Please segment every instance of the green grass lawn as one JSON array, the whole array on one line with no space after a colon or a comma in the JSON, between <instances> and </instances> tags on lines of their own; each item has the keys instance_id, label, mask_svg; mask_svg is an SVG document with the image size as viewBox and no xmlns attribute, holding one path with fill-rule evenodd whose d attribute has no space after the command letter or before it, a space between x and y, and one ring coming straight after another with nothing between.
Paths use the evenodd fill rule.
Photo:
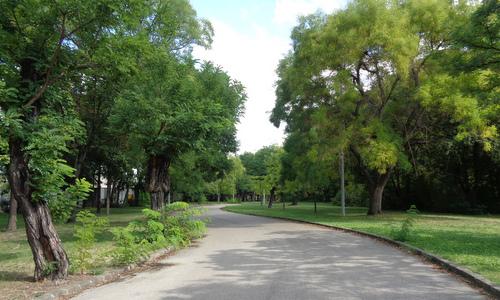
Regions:
<instances>
[{"instance_id":1,"label":"green grass lawn","mask_svg":"<svg viewBox=\"0 0 500 300\"><path fill-rule=\"evenodd\" d=\"M13 287L15 284L32 280L34 269L34 265L30 248L27 241L22 216L18 216L18 231L11 233L5 231L8 218L8 214L0 213L0 291L4 288ZM109 218L110 226L125 226L132 220L140 217L142 208L118 208L111 210ZM64 247L71 259L72 254L75 250L75 239L73 236L73 224L58 224L56 227ZM112 245L112 234L108 231L98 235L95 254L99 255L111 249ZM107 267L108 262L103 261L101 265L103 268Z\"/></svg>"},{"instance_id":2,"label":"green grass lawn","mask_svg":"<svg viewBox=\"0 0 500 300\"><path fill-rule=\"evenodd\" d=\"M406 243L425 250L478 273L495 283L500 285L500 216L468 216L448 214L434 214L420 213L417 217L409 238ZM226 210L234 212L276 217L284 217L299 220L303 220L325 225L332 225L380 235L390 238L394 238L394 231L400 228L402 222L407 215L401 212L386 212L382 215L375 217L366 215L366 208L348 208L346 217L340 216L340 208L325 204L318 204L318 211L316 216L312 203L301 203L297 206L291 206L287 205L284 211L280 202L271 209L261 206L257 203L246 204L226 207Z\"/></svg>"}]
</instances>

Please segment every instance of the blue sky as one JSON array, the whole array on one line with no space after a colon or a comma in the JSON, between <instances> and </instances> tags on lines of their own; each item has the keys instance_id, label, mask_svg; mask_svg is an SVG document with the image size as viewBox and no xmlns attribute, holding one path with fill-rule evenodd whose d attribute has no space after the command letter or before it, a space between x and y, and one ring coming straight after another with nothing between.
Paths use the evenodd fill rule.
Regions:
<instances>
[{"instance_id":1,"label":"blue sky","mask_svg":"<svg viewBox=\"0 0 500 300\"><path fill-rule=\"evenodd\" d=\"M291 30L296 23L298 16L313 13L318 10L329 12L338 9L343 8L348 0L216 0L191 0L191 4L201 18L209 19L214 27L215 33L212 48L208 50L197 48L193 54L198 58L212 61L223 68L234 78L242 82L246 86L248 96L245 115L238 126L238 139L240 143L240 153L247 151L253 152L264 146L274 144L281 144L284 136L282 129L275 128L269 121L269 115L275 103L274 86L276 79L275 70L279 61L290 49L290 42L289 37Z\"/></svg>"}]
</instances>

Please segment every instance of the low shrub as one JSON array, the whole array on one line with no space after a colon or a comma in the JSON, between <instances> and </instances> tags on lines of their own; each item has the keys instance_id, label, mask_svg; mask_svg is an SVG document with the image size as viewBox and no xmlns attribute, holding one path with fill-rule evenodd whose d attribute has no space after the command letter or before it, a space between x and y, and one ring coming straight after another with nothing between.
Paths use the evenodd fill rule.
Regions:
<instances>
[{"instance_id":1,"label":"low shrub","mask_svg":"<svg viewBox=\"0 0 500 300\"><path fill-rule=\"evenodd\" d=\"M206 229L205 221L198 218L203 214L203 209L190 206L187 202L175 202L165 207L164 212L165 236L172 246L177 247L184 247L189 245L191 240L202 237L205 233Z\"/></svg>"},{"instance_id":2,"label":"low shrub","mask_svg":"<svg viewBox=\"0 0 500 300\"><path fill-rule=\"evenodd\" d=\"M110 255L114 264L117 265L125 265L134 263L140 260L148 254L144 252L148 247L143 243L138 243L135 236L133 232L129 226L123 228L113 228L111 231L114 237L113 238L116 247L110 252Z\"/></svg>"},{"instance_id":3,"label":"low shrub","mask_svg":"<svg viewBox=\"0 0 500 300\"><path fill-rule=\"evenodd\" d=\"M96 235L104 231L109 223L107 219L102 217L96 217L96 215L86 210L82 210L76 216L76 223L74 231L74 236L76 239L76 252L72 255L71 266L71 271L82 274L86 273L91 269L95 267L95 262L97 258L94 256L93 252L96 241Z\"/></svg>"},{"instance_id":4,"label":"low shrub","mask_svg":"<svg viewBox=\"0 0 500 300\"><path fill-rule=\"evenodd\" d=\"M411 235L411 232L415 222L415 218L416 216L419 212L415 205L411 205L410 209L407 210L407 215L403 222L402 221L401 227L397 230L393 230L391 234L391 235L395 240L403 242L408 241Z\"/></svg>"},{"instance_id":5,"label":"low shrub","mask_svg":"<svg viewBox=\"0 0 500 300\"><path fill-rule=\"evenodd\" d=\"M112 230L116 247L110 254L114 263L118 265L129 264L139 261L145 257L152 251L169 246L179 248L188 246L192 240L203 236L206 229L205 222L198 217L203 213L203 209L191 207L187 202L175 202L165 207L161 212L148 209L142 210L144 217L143 219L130 222L125 228L116 228Z\"/></svg>"}]
</instances>

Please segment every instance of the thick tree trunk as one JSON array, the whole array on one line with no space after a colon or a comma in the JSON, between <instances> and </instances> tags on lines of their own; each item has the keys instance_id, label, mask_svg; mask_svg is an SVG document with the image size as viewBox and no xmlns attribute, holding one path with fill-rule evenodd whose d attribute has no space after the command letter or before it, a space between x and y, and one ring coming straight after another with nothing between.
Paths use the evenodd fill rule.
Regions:
<instances>
[{"instance_id":1,"label":"thick tree trunk","mask_svg":"<svg viewBox=\"0 0 500 300\"><path fill-rule=\"evenodd\" d=\"M69 264L69 260L53 225L48 207L46 203L41 201L37 202L32 202L32 192L30 182L30 177L27 164L22 151L23 147L22 141L11 137L9 142L10 150L9 181L13 195L20 207L25 223L27 238L32 251L35 264L35 269L34 276L37 281L48 277L54 280L66 278L68 273Z\"/></svg>"},{"instance_id":2,"label":"thick tree trunk","mask_svg":"<svg viewBox=\"0 0 500 300\"><path fill-rule=\"evenodd\" d=\"M270 192L269 202L268 204L268 208L272 208L273 203L275 199L275 191L276 189L277 188L273 187Z\"/></svg>"},{"instance_id":3,"label":"thick tree trunk","mask_svg":"<svg viewBox=\"0 0 500 300\"><path fill-rule=\"evenodd\" d=\"M363 164L363 161L359 152L357 149L351 146L350 151L356 159L358 163L358 168L362 174L368 182L370 195L368 215L377 215L382 213L382 203L383 193L386 185L390 177L393 170L391 169L387 170L386 173L382 174L372 171Z\"/></svg>"},{"instance_id":4,"label":"thick tree trunk","mask_svg":"<svg viewBox=\"0 0 500 300\"><path fill-rule=\"evenodd\" d=\"M17 229L17 215L18 205L12 192L10 194L10 205L9 218L8 222L7 231L11 231L10 232L18 230Z\"/></svg>"},{"instance_id":5,"label":"thick tree trunk","mask_svg":"<svg viewBox=\"0 0 500 300\"><path fill-rule=\"evenodd\" d=\"M169 158L165 155L157 155L155 156L150 156L148 161L148 165L146 177L145 188L147 192L151 194L151 209L156 210L160 210L164 207L165 199L165 194L169 192L170 187L170 183L169 170L170 162Z\"/></svg>"},{"instance_id":6,"label":"thick tree trunk","mask_svg":"<svg viewBox=\"0 0 500 300\"><path fill-rule=\"evenodd\" d=\"M137 207L139 206L140 188L139 184L138 186L137 184L134 188L134 200L132 204L132 206Z\"/></svg>"},{"instance_id":7,"label":"thick tree trunk","mask_svg":"<svg viewBox=\"0 0 500 300\"><path fill-rule=\"evenodd\" d=\"M387 173L379 175L374 182L374 185L370 187L370 199L369 206L368 215L377 215L382 213L382 203L383 193L386 185L390 176L390 170Z\"/></svg>"}]
</instances>

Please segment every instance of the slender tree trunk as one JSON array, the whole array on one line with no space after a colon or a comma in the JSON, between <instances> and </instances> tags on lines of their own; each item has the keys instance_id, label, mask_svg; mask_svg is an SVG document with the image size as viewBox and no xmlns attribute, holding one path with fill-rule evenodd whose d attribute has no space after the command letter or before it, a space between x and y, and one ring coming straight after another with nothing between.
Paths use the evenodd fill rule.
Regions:
<instances>
[{"instance_id":1,"label":"slender tree trunk","mask_svg":"<svg viewBox=\"0 0 500 300\"><path fill-rule=\"evenodd\" d=\"M106 207L106 215L109 215L110 203L113 191L112 185L109 181L107 184Z\"/></svg>"},{"instance_id":2,"label":"slender tree trunk","mask_svg":"<svg viewBox=\"0 0 500 300\"><path fill-rule=\"evenodd\" d=\"M221 197L220 188L220 184L217 184L217 203L220 203Z\"/></svg>"},{"instance_id":3,"label":"slender tree trunk","mask_svg":"<svg viewBox=\"0 0 500 300\"><path fill-rule=\"evenodd\" d=\"M9 181L11 188L11 192L18 203L22 212L25 223L27 238L29 244L31 248L35 266L34 276L37 281L48 277L54 280L66 278L68 274L69 262L68 258L52 222L49 209L45 201L32 202L32 191L30 183L30 176L28 166L23 153L23 144L21 140L11 137L9 141L10 152L9 175Z\"/></svg>"},{"instance_id":4,"label":"slender tree trunk","mask_svg":"<svg viewBox=\"0 0 500 300\"><path fill-rule=\"evenodd\" d=\"M345 189L344 170L344 155L343 150L340 154L340 175L341 183L340 181L341 189L341 210L342 216L345 216Z\"/></svg>"},{"instance_id":5,"label":"slender tree trunk","mask_svg":"<svg viewBox=\"0 0 500 300\"><path fill-rule=\"evenodd\" d=\"M17 229L17 215L18 205L16 200L15 199L13 192L11 192L10 195L10 205L9 218L8 222L7 231L11 231L10 232L18 230Z\"/></svg>"},{"instance_id":6,"label":"slender tree trunk","mask_svg":"<svg viewBox=\"0 0 500 300\"><path fill-rule=\"evenodd\" d=\"M139 200L140 194L140 190L138 185L137 184L134 188L134 200L132 204L132 206L137 207L139 206Z\"/></svg>"},{"instance_id":7,"label":"slender tree trunk","mask_svg":"<svg viewBox=\"0 0 500 300\"><path fill-rule=\"evenodd\" d=\"M374 180L375 184L370 188L370 201L369 206L368 215L377 215L382 213L382 203L383 193L386 185L390 177L390 170L387 173L379 175L375 181Z\"/></svg>"},{"instance_id":8,"label":"slender tree trunk","mask_svg":"<svg viewBox=\"0 0 500 300\"><path fill-rule=\"evenodd\" d=\"M101 193L102 189L101 172L101 168L99 165L97 184L97 190L95 208L96 206L96 213L99 214L100 214L101 208Z\"/></svg>"},{"instance_id":9,"label":"slender tree trunk","mask_svg":"<svg viewBox=\"0 0 500 300\"><path fill-rule=\"evenodd\" d=\"M169 170L170 162L169 158L165 155L158 155L154 156L150 156L148 161L148 165L145 186L146 184L146 190L151 196L151 209L155 210L159 210L163 208L165 200L164 198L165 194L169 192L170 188L170 183Z\"/></svg>"},{"instance_id":10,"label":"slender tree trunk","mask_svg":"<svg viewBox=\"0 0 500 300\"><path fill-rule=\"evenodd\" d=\"M125 204L123 205L128 204L128 197L130 188L128 184L127 184L125 188L125 191L123 199L123 204Z\"/></svg>"}]
</instances>

